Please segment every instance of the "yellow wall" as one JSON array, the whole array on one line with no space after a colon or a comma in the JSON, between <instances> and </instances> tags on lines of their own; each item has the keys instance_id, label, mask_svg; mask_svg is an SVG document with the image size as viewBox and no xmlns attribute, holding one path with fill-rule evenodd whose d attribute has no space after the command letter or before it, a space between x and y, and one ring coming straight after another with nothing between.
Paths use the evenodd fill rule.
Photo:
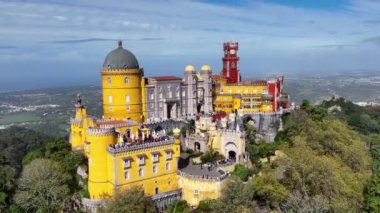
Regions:
<instances>
[{"instance_id":1,"label":"yellow wall","mask_svg":"<svg viewBox=\"0 0 380 213\"><path fill-rule=\"evenodd\" d=\"M137 122L141 122L142 108L142 91L141 86L142 74L141 70L137 69L124 69L120 70L102 70L103 105L104 115L105 118L118 118L116 119L130 118ZM129 101L125 100L127 95L129 96ZM125 78L128 78L128 83L125 83ZM112 102L110 102L110 96L112 96ZM112 80L109 83L109 77Z\"/></svg>"},{"instance_id":2,"label":"yellow wall","mask_svg":"<svg viewBox=\"0 0 380 213\"><path fill-rule=\"evenodd\" d=\"M262 97L264 92L268 93L268 87L264 85L265 86L257 85L221 85L219 92L216 94L214 104L215 111L223 111L227 113L231 113L235 110L242 108L244 113L265 112L273 112L272 102L269 100L264 100Z\"/></svg>"},{"instance_id":3,"label":"yellow wall","mask_svg":"<svg viewBox=\"0 0 380 213\"><path fill-rule=\"evenodd\" d=\"M107 159L107 147L110 145L115 143L116 139L113 133L108 133L99 135L93 134L87 134L87 138L90 143L90 151L88 155L89 172L88 185L89 193L91 199L102 199L105 195L109 195L113 194L113 190L112 185L109 184L109 177L112 173L106 172L109 171L108 167L109 163Z\"/></svg>"},{"instance_id":4,"label":"yellow wall","mask_svg":"<svg viewBox=\"0 0 380 213\"><path fill-rule=\"evenodd\" d=\"M220 197L221 193L222 185L224 181L215 181L196 179L192 179L178 175L179 179L179 185L182 189L182 200L186 200L191 206L198 206L199 202L203 200L210 199L216 199ZM198 195L195 195L195 190L198 190Z\"/></svg>"}]
</instances>

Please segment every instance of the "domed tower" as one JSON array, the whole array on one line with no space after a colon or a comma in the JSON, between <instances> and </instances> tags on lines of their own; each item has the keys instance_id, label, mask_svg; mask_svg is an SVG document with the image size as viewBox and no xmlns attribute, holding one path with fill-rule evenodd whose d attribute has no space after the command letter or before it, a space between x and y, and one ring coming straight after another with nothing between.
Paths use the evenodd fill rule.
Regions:
<instances>
[{"instance_id":1,"label":"domed tower","mask_svg":"<svg viewBox=\"0 0 380 213\"><path fill-rule=\"evenodd\" d=\"M186 89L186 98L185 96L186 104L186 110L185 114L189 115L193 115L196 113L197 95L197 86L196 71L193 65L187 65L185 68L185 85L187 86Z\"/></svg>"},{"instance_id":2,"label":"domed tower","mask_svg":"<svg viewBox=\"0 0 380 213\"><path fill-rule=\"evenodd\" d=\"M206 113L212 113L212 71L210 66L208 65L203 65L201 68L200 74L203 81L203 86L202 86L204 90L203 94L204 96L203 111Z\"/></svg>"},{"instance_id":3,"label":"domed tower","mask_svg":"<svg viewBox=\"0 0 380 213\"><path fill-rule=\"evenodd\" d=\"M143 70L139 68L139 64L134 54L122 47L122 41L119 41L117 48L113 50L106 56L101 73L102 77L103 101L104 118L127 119L131 119L138 122L142 122L142 95L141 80L143 76Z\"/></svg>"}]
</instances>

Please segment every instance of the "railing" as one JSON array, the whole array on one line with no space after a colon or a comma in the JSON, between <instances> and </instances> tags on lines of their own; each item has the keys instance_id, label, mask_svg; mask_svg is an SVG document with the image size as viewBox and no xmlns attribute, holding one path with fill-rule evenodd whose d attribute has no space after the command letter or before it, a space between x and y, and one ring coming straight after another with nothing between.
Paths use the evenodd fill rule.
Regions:
<instances>
[{"instance_id":1,"label":"railing","mask_svg":"<svg viewBox=\"0 0 380 213\"><path fill-rule=\"evenodd\" d=\"M137 144L129 144L110 146L108 148L108 152L114 154L126 152L143 149L160 146L169 145L173 144L174 142L174 140L170 139L171 140L166 140L155 142L149 142Z\"/></svg>"}]
</instances>

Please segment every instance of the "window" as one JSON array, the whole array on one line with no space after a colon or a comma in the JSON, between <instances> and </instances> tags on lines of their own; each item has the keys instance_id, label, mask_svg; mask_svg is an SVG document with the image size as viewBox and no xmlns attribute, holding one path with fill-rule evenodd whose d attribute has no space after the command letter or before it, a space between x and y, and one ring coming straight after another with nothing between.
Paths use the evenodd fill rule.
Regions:
<instances>
[{"instance_id":1,"label":"window","mask_svg":"<svg viewBox=\"0 0 380 213\"><path fill-rule=\"evenodd\" d=\"M162 102L159 102L159 107L162 107Z\"/></svg>"},{"instance_id":2,"label":"window","mask_svg":"<svg viewBox=\"0 0 380 213\"><path fill-rule=\"evenodd\" d=\"M159 95L159 100L162 100L163 98L162 92L160 92Z\"/></svg>"},{"instance_id":3,"label":"window","mask_svg":"<svg viewBox=\"0 0 380 213\"><path fill-rule=\"evenodd\" d=\"M114 96L110 95L108 97L108 102L111 103L112 103L113 99L113 97Z\"/></svg>"},{"instance_id":4,"label":"window","mask_svg":"<svg viewBox=\"0 0 380 213\"><path fill-rule=\"evenodd\" d=\"M144 172L143 168L139 168L139 175L140 177L144 176Z\"/></svg>"},{"instance_id":5,"label":"window","mask_svg":"<svg viewBox=\"0 0 380 213\"><path fill-rule=\"evenodd\" d=\"M168 172L171 168L169 167L171 167L170 163L166 163L166 169Z\"/></svg>"},{"instance_id":6,"label":"window","mask_svg":"<svg viewBox=\"0 0 380 213\"><path fill-rule=\"evenodd\" d=\"M127 112L128 111L130 111L130 106L128 104L126 107Z\"/></svg>"},{"instance_id":7,"label":"window","mask_svg":"<svg viewBox=\"0 0 380 213\"><path fill-rule=\"evenodd\" d=\"M153 153L153 158L152 159L154 163L158 162L159 160L159 153Z\"/></svg>"},{"instance_id":8,"label":"window","mask_svg":"<svg viewBox=\"0 0 380 213\"><path fill-rule=\"evenodd\" d=\"M268 90L267 89L263 89L262 94L268 94Z\"/></svg>"},{"instance_id":9,"label":"window","mask_svg":"<svg viewBox=\"0 0 380 213\"><path fill-rule=\"evenodd\" d=\"M195 189L197 190L194 190L194 196L197 197L198 197L199 193L199 190Z\"/></svg>"},{"instance_id":10,"label":"window","mask_svg":"<svg viewBox=\"0 0 380 213\"><path fill-rule=\"evenodd\" d=\"M172 91L169 91L168 94L168 98L172 98Z\"/></svg>"},{"instance_id":11,"label":"window","mask_svg":"<svg viewBox=\"0 0 380 213\"><path fill-rule=\"evenodd\" d=\"M247 94L248 93L248 89L245 89L245 93Z\"/></svg>"},{"instance_id":12,"label":"window","mask_svg":"<svg viewBox=\"0 0 380 213\"><path fill-rule=\"evenodd\" d=\"M166 159L169 160L172 158L172 150L168 150L164 151L166 152Z\"/></svg>"},{"instance_id":13,"label":"window","mask_svg":"<svg viewBox=\"0 0 380 213\"><path fill-rule=\"evenodd\" d=\"M182 92L182 96L185 97L186 93L184 89Z\"/></svg>"},{"instance_id":14,"label":"window","mask_svg":"<svg viewBox=\"0 0 380 213\"><path fill-rule=\"evenodd\" d=\"M128 95L125 96L125 101L128 102L130 102L130 96Z\"/></svg>"},{"instance_id":15,"label":"window","mask_svg":"<svg viewBox=\"0 0 380 213\"><path fill-rule=\"evenodd\" d=\"M111 77L107 77L107 83L110 84L112 83Z\"/></svg>"},{"instance_id":16,"label":"window","mask_svg":"<svg viewBox=\"0 0 380 213\"><path fill-rule=\"evenodd\" d=\"M177 90L176 97L179 98L180 94L179 90L178 92Z\"/></svg>"},{"instance_id":17,"label":"window","mask_svg":"<svg viewBox=\"0 0 380 213\"><path fill-rule=\"evenodd\" d=\"M125 180L129 180L130 179L130 175L128 171L127 170L124 174Z\"/></svg>"},{"instance_id":18,"label":"window","mask_svg":"<svg viewBox=\"0 0 380 213\"><path fill-rule=\"evenodd\" d=\"M238 90L237 88L237 93L240 93L241 91L240 87Z\"/></svg>"},{"instance_id":19,"label":"window","mask_svg":"<svg viewBox=\"0 0 380 213\"><path fill-rule=\"evenodd\" d=\"M125 84L129 84L129 78L127 77L126 76L124 80Z\"/></svg>"},{"instance_id":20,"label":"window","mask_svg":"<svg viewBox=\"0 0 380 213\"><path fill-rule=\"evenodd\" d=\"M257 93L257 89L253 89L252 93L253 91L253 93Z\"/></svg>"},{"instance_id":21,"label":"window","mask_svg":"<svg viewBox=\"0 0 380 213\"><path fill-rule=\"evenodd\" d=\"M150 93L150 99L153 100L154 98L154 94L152 93Z\"/></svg>"},{"instance_id":22,"label":"window","mask_svg":"<svg viewBox=\"0 0 380 213\"><path fill-rule=\"evenodd\" d=\"M141 165L145 164L145 157L143 156L139 156L138 159L139 165Z\"/></svg>"},{"instance_id":23,"label":"window","mask_svg":"<svg viewBox=\"0 0 380 213\"><path fill-rule=\"evenodd\" d=\"M153 168L153 173L157 173L158 169L157 170L157 165L154 165Z\"/></svg>"},{"instance_id":24,"label":"window","mask_svg":"<svg viewBox=\"0 0 380 213\"><path fill-rule=\"evenodd\" d=\"M152 109L154 108L154 104L152 102L150 105L151 110Z\"/></svg>"},{"instance_id":25,"label":"window","mask_svg":"<svg viewBox=\"0 0 380 213\"><path fill-rule=\"evenodd\" d=\"M130 158L124 158L123 160L123 164L124 168L130 168L131 164Z\"/></svg>"},{"instance_id":26,"label":"window","mask_svg":"<svg viewBox=\"0 0 380 213\"><path fill-rule=\"evenodd\" d=\"M228 93L230 93L231 95L232 91L231 88L230 90L229 88Z\"/></svg>"},{"instance_id":27,"label":"window","mask_svg":"<svg viewBox=\"0 0 380 213\"><path fill-rule=\"evenodd\" d=\"M90 153L90 143L86 142L86 152L89 153Z\"/></svg>"},{"instance_id":28,"label":"window","mask_svg":"<svg viewBox=\"0 0 380 213\"><path fill-rule=\"evenodd\" d=\"M233 61L231 64L231 68L235 68L235 63Z\"/></svg>"},{"instance_id":29,"label":"window","mask_svg":"<svg viewBox=\"0 0 380 213\"><path fill-rule=\"evenodd\" d=\"M109 111L113 111L113 109L111 105L109 108Z\"/></svg>"}]
</instances>

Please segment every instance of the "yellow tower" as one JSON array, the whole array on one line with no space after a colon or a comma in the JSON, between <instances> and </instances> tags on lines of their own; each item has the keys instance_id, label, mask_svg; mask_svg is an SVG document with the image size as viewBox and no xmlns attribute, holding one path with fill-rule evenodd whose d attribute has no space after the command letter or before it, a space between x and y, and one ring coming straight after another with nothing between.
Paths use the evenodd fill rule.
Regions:
<instances>
[{"instance_id":1,"label":"yellow tower","mask_svg":"<svg viewBox=\"0 0 380 213\"><path fill-rule=\"evenodd\" d=\"M135 56L129 51L122 47L122 43L120 40L117 48L109 53L105 59L101 73L102 77L103 101L104 118L125 119L131 119L137 122L141 122L143 113L142 110L142 87L141 89L142 82L143 70L139 68L138 62Z\"/></svg>"},{"instance_id":2,"label":"yellow tower","mask_svg":"<svg viewBox=\"0 0 380 213\"><path fill-rule=\"evenodd\" d=\"M89 193L91 199L102 199L113 194L113 186L109 182L110 176L107 160L107 149L110 145L114 144L116 140L115 135L115 128L87 128L87 138L89 142L88 159L89 168L88 187Z\"/></svg>"}]
</instances>

